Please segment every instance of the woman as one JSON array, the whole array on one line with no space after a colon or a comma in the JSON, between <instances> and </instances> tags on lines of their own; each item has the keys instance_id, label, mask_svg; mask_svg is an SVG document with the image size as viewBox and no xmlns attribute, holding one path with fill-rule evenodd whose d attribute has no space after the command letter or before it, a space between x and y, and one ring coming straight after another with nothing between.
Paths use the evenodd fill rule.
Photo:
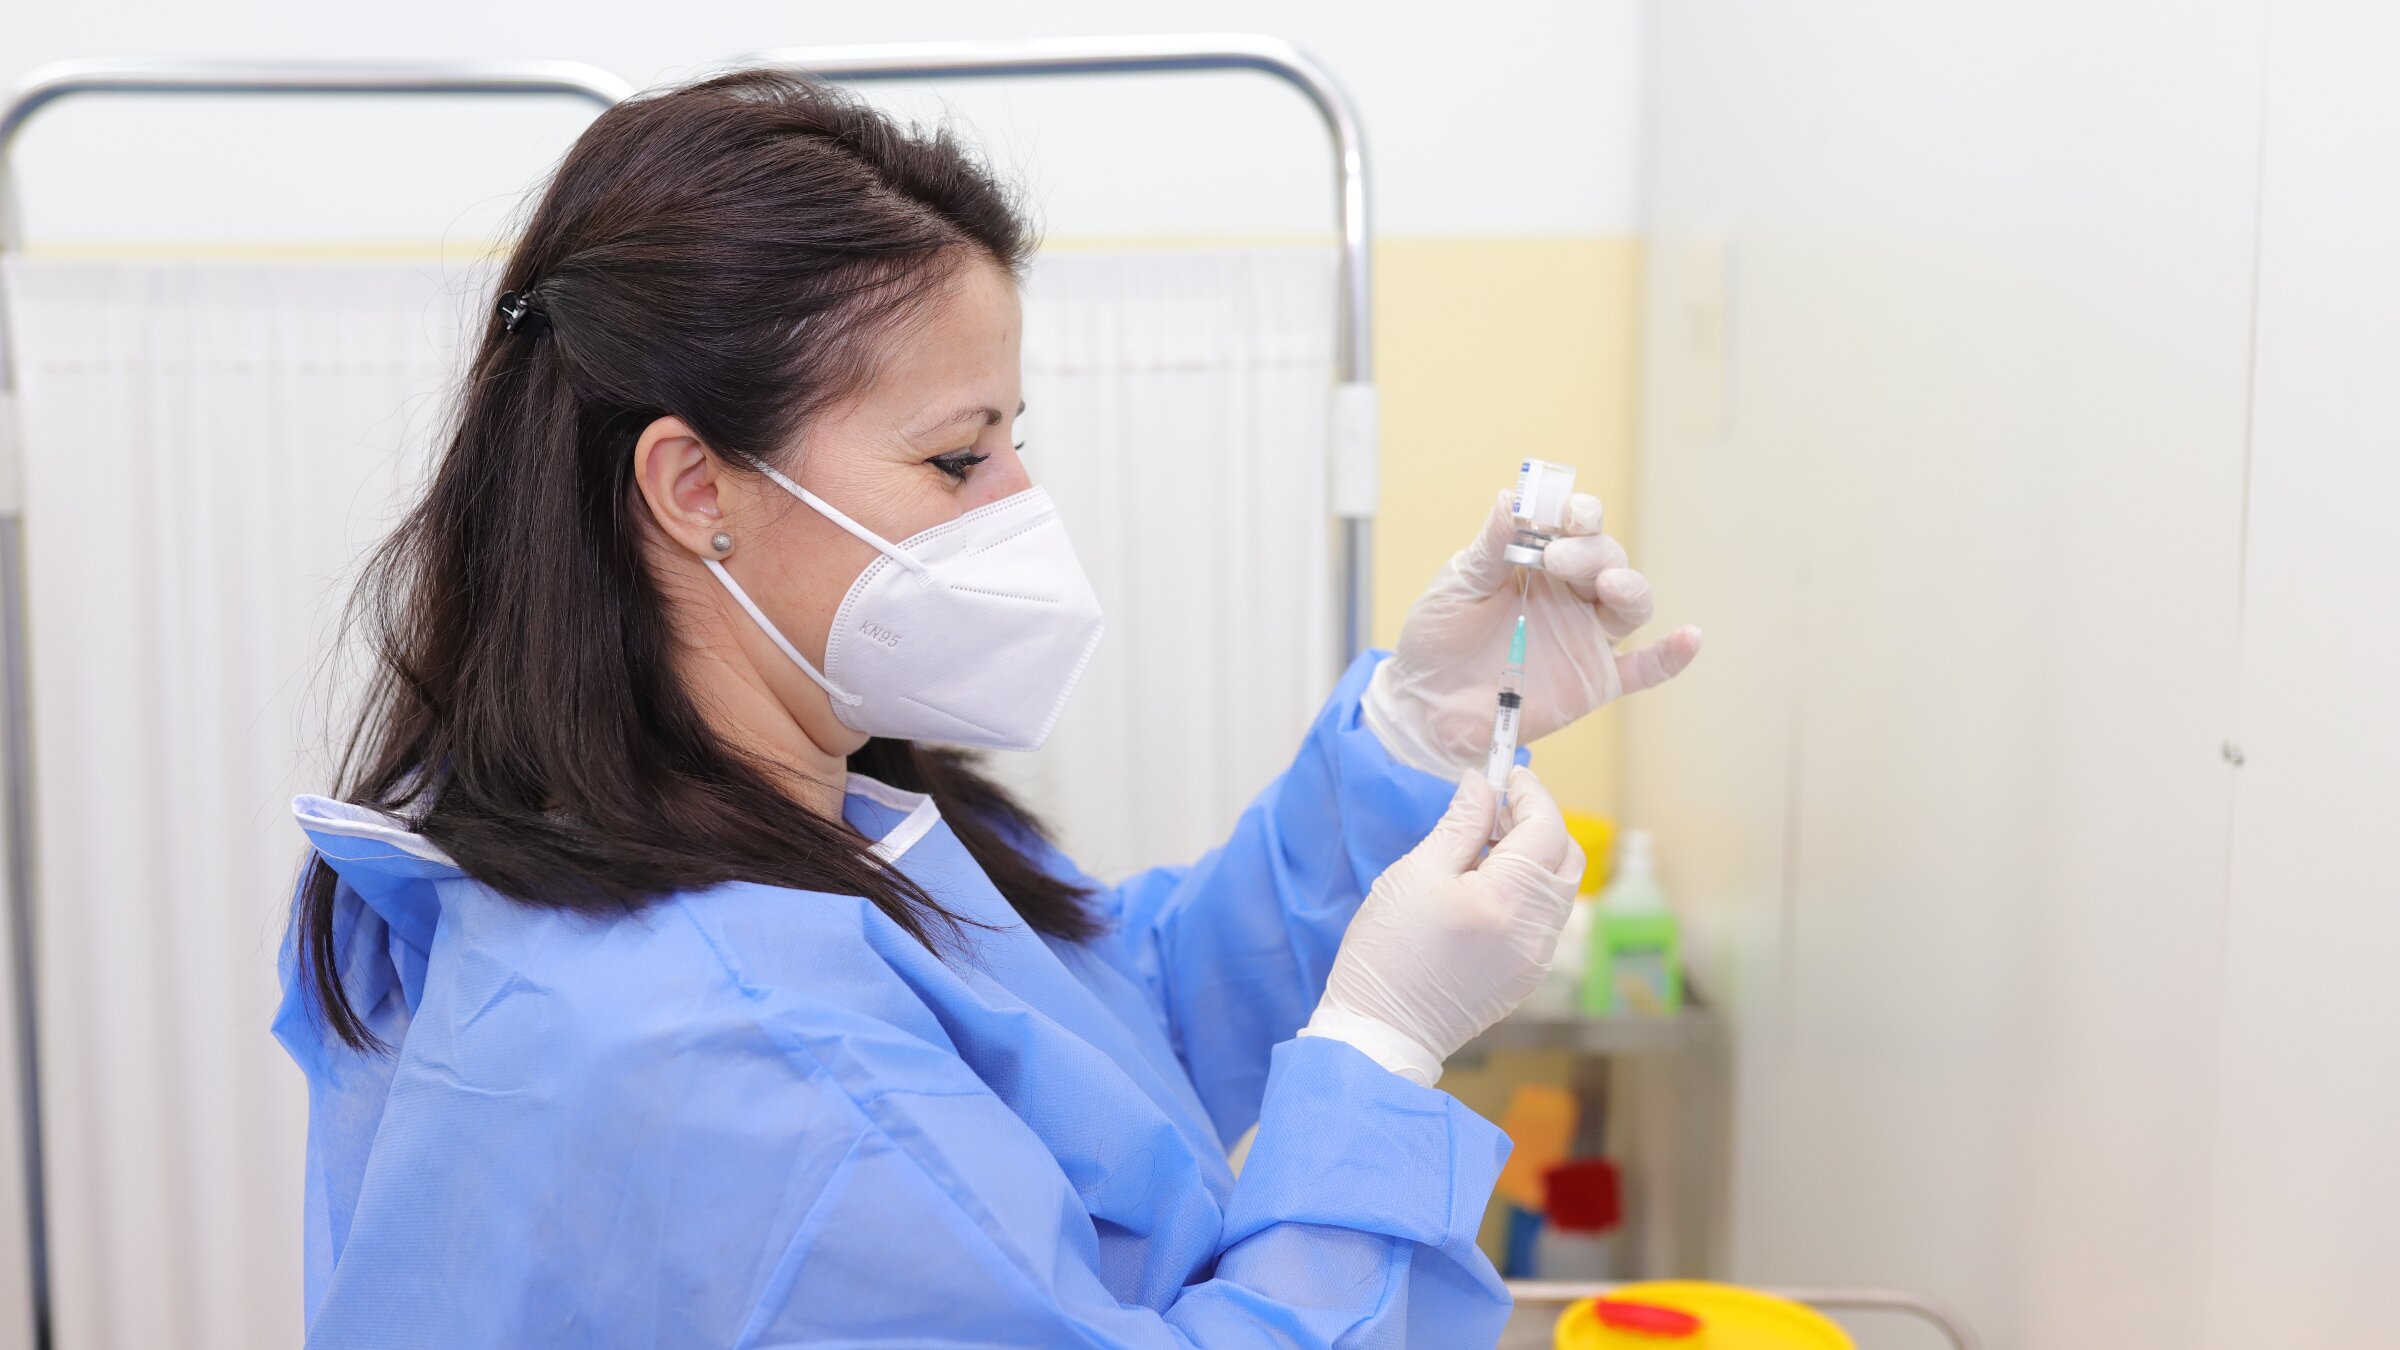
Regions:
<instances>
[{"instance_id":1,"label":"woman","mask_svg":"<svg viewBox=\"0 0 2400 1350\"><path fill-rule=\"evenodd\" d=\"M1208 859L1107 887L1078 872L957 746L1038 744L1098 635L1098 614L1062 532L1007 435L1019 401L1017 280L1031 243L1003 191L947 137L915 138L849 98L788 75L746 71L626 103L598 118L562 164L523 232L429 491L377 557L366 595L383 671L353 744L343 800L296 804L314 850L299 892L277 1033L311 1079L307 1300L313 1345L1474 1345L1493 1340L1508 1301L1472 1240L1505 1140L1431 1084L1441 1060L1539 981L1582 865L1547 794L1520 768L1505 836L1478 862L1496 809L1478 771L1493 672L1516 597L1491 529L1436 581L1390 660L1366 657L1345 676L1294 761ZM1621 658L1610 649L1650 608L1588 500L1536 593L1543 688L1528 692L1528 737L1681 668L1696 632ZM1237 1183L1224 1148L1255 1123L1259 1133Z\"/></svg>"}]
</instances>

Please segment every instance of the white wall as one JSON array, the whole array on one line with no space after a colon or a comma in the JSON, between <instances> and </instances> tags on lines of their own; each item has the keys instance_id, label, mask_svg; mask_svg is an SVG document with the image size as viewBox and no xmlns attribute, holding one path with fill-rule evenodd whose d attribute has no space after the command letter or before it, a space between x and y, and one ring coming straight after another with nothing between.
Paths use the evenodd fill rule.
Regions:
<instances>
[{"instance_id":1,"label":"white wall","mask_svg":"<svg viewBox=\"0 0 2400 1350\"><path fill-rule=\"evenodd\" d=\"M0 81L52 60L110 55L368 59L535 57L592 61L640 84L687 78L740 53L776 46L1133 32L1260 31L1290 39L1326 64L1363 110L1382 230L1407 233L1620 233L1633 219L1640 7L1635 1L1504 0L1466 12L1428 2L1368 4L1360 0L1228 0L1131 6L1058 0L1030 4L790 5L747 0L678 6L432 0L406 9L279 0L241 6L138 0L88 4L15 0L0 53ZM245 109L120 101L61 107L27 137L23 159L30 230L38 237L91 240L491 237L512 201L589 115L574 107L492 103L448 111L383 99L355 109L272 101ZM1321 229L1330 221L1329 152L1313 114L1297 95L1257 76L1223 74L1044 86L948 86L943 95L1032 186L1052 229L1069 234L1283 232ZM931 98L893 94L926 109Z\"/></svg>"},{"instance_id":2,"label":"white wall","mask_svg":"<svg viewBox=\"0 0 2400 1350\"><path fill-rule=\"evenodd\" d=\"M1750 1279L1908 1284L1961 1302L1992 1343L2034 1349L2384 1343L2393 1322L2400 1020L2387 970L2400 932L2400 867L2380 839L2400 794L2392 551L2400 285L2388 242L2400 227L2400 99L2385 91L2393 22L2364 6L2283 3L2260 0L1969 7L1854 1L1813 5L1678 3L1654 12L1642 551L1660 586L1711 633L1711 652L1675 691L1629 712L1628 799L1658 827L1712 987L1734 1007L1741 1035L1732 1273Z\"/></svg>"}]
</instances>

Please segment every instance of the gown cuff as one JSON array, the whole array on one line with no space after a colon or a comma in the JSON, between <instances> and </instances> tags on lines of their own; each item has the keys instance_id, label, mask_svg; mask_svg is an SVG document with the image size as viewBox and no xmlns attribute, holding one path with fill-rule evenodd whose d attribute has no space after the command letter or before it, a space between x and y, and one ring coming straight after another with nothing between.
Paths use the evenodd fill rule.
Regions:
<instances>
[{"instance_id":1,"label":"gown cuff","mask_svg":"<svg viewBox=\"0 0 2400 1350\"><path fill-rule=\"evenodd\" d=\"M1431 1087L1439 1080L1443 1060L1419 1040L1383 1021L1320 1003L1309 1021L1298 1034L1304 1037L1325 1037L1348 1044L1392 1072L1420 1086Z\"/></svg>"},{"instance_id":2,"label":"gown cuff","mask_svg":"<svg viewBox=\"0 0 2400 1350\"><path fill-rule=\"evenodd\" d=\"M1258 1132L1242 1169L1227 1216L1228 1243L1277 1223L1300 1222L1378 1233L1463 1253L1472 1247L1510 1143L1506 1135L1449 1094L1409 1082L1343 1041L1312 1034L1276 1046Z\"/></svg>"}]
</instances>

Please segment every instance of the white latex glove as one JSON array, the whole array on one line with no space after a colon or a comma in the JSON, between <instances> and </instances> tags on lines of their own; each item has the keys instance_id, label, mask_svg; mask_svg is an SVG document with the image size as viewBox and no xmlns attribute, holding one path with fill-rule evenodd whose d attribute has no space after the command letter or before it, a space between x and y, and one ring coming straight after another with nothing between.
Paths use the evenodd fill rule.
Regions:
<instances>
[{"instance_id":1,"label":"white latex glove","mask_svg":"<svg viewBox=\"0 0 2400 1350\"><path fill-rule=\"evenodd\" d=\"M1526 999L1547 972L1586 863L1555 803L1530 770L1521 765L1512 771L1508 796L1513 826L1478 863L1493 821L1494 794L1479 770L1464 776L1448 809L1427 838L1378 877L1345 932L1320 1003L1302 1034L1346 1041L1393 1071L1429 1087L1438 1079L1444 1059Z\"/></svg>"},{"instance_id":2,"label":"white latex glove","mask_svg":"<svg viewBox=\"0 0 2400 1350\"><path fill-rule=\"evenodd\" d=\"M1653 616L1650 584L1628 565L1623 545L1600 532L1602 504L1590 494L1572 495L1566 528L1544 551L1542 572L1528 572L1506 561L1501 550L1515 537L1508 493L1502 492L1478 539L1453 557L1409 611L1393 654L1376 668L1362 702L1362 719L1396 760L1446 777L1483 765L1491 738L1498 678L1512 640L1521 571L1528 577L1528 647L1519 740L1526 744L1559 729L1616 698L1651 687L1681 672L1697 654L1703 637L1698 627L1681 627L1657 643L1620 655L1614 648Z\"/></svg>"}]
</instances>

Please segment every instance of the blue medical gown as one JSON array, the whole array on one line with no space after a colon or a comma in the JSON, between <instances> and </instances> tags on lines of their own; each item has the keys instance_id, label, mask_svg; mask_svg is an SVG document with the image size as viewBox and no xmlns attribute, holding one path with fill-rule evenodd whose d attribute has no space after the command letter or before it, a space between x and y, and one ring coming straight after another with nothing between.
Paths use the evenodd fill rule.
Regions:
<instances>
[{"instance_id":1,"label":"blue medical gown","mask_svg":"<svg viewBox=\"0 0 2400 1350\"><path fill-rule=\"evenodd\" d=\"M1448 1095L1407 1082L1341 1042L1294 1036L1319 996L1344 927L1374 876L1432 827L1453 785L1392 762L1357 715L1372 654L1348 671L1289 769L1247 808L1228 843L1192 866L1154 870L1097 893L1111 932L1083 946L1044 938L1025 927L924 800L854 776L844 815L947 907L997 927L945 961L856 897L735 883L686 892L629 917L594 919L504 900L386 816L314 797L297 804L308 837L339 876L335 932L348 996L396 1053L362 1056L329 1037L305 1001L288 951L276 1033L310 1080L305 1292L312 1347L642 1346L1490 1346L1509 1300L1473 1239L1508 1142ZM1255 1121L1260 1129L1237 1181L1225 1148ZM1082 876L1045 846L1047 866Z\"/></svg>"}]
</instances>

